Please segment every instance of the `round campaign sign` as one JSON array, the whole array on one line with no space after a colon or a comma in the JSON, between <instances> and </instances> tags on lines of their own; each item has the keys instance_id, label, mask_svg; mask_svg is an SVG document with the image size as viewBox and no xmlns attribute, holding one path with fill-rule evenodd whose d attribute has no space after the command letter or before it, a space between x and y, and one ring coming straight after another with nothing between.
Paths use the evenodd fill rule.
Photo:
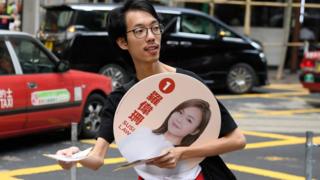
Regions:
<instances>
[{"instance_id":1,"label":"round campaign sign","mask_svg":"<svg viewBox=\"0 0 320 180\"><path fill-rule=\"evenodd\" d=\"M196 146L218 138L221 122L219 106L213 94L203 83L196 79L186 75L177 73L161 73L144 79L136 84L124 95L117 108L114 120L114 130L115 140L122 155L126 158L129 163L136 163L135 169L139 175L146 173L149 175L162 176L171 176L185 172L194 168L204 159L202 158L196 158L179 161L175 169L171 169L161 168L143 163L160 156L164 156L169 149L181 146Z\"/></svg>"}]
</instances>

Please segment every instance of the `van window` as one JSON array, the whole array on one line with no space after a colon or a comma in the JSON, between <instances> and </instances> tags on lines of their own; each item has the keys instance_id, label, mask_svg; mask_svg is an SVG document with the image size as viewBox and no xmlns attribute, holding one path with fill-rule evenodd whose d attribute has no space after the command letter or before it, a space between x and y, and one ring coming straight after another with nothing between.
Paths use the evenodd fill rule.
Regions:
<instances>
[{"instance_id":1,"label":"van window","mask_svg":"<svg viewBox=\"0 0 320 180\"><path fill-rule=\"evenodd\" d=\"M106 31L106 24L107 12L103 11L77 11L77 14L75 22L76 25L81 25L85 27L85 29L92 31Z\"/></svg>"},{"instance_id":2,"label":"van window","mask_svg":"<svg viewBox=\"0 0 320 180\"><path fill-rule=\"evenodd\" d=\"M165 14L164 13L160 14L160 15L162 19L162 22L161 23L165 26L167 26L170 22L171 20L175 20L173 19L178 15L170 14Z\"/></svg>"},{"instance_id":3,"label":"van window","mask_svg":"<svg viewBox=\"0 0 320 180\"><path fill-rule=\"evenodd\" d=\"M204 34L214 36L216 36L217 33L216 26L208 19L203 18L199 16L189 15L184 15L182 16L181 27L181 32L185 32L197 34Z\"/></svg>"},{"instance_id":4,"label":"van window","mask_svg":"<svg viewBox=\"0 0 320 180\"><path fill-rule=\"evenodd\" d=\"M41 26L43 26L40 28L47 32L59 32L64 31L67 29L71 22L72 14L73 16L73 11L69 10L47 10L45 20Z\"/></svg>"},{"instance_id":5,"label":"van window","mask_svg":"<svg viewBox=\"0 0 320 180\"><path fill-rule=\"evenodd\" d=\"M200 16L188 15L182 15L181 26L180 32L184 32L198 34L210 35L211 36L214 38L218 37L216 36L231 37L237 37L236 35L227 29L209 19Z\"/></svg>"}]
</instances>

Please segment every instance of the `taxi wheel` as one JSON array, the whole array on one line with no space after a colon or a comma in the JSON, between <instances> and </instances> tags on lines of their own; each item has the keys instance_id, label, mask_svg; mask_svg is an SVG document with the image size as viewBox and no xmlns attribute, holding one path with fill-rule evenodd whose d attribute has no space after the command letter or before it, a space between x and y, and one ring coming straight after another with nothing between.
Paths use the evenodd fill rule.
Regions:
<instances>
[{"instance_id":1,"label":"taxi wheel","mask_svg":"<svg viewBox=\"0 0 320 180\"><path fill-rule=\"evenodd\" d=\"M100 128L101 122L101 113L105 105L106 104L105 99L102 95L97 94L93 94L88 97L88 98L85 106L83 112L83 116L82 120L80 124L80 135L85 138L94 138L97 134Z\"/></svg>"},{"instance_id":2,"label":"taxi wheel","mask_svg":"<svg viewBox=\"0 0 320 180\"><path fill-rule=\"evenodd\" d=\"M115 89L121 86L129 80L129 76L125 69L121 66L116 64L110 64L106 65L100 69L99 73L110 77L112 78L112 88Z\"/></svg>"},{"instance_id":3,"label":"taxi wheel","mask_svg":"<svg viewBox=\"0 0 320 180\"><path fill-rule=\"evenodd\" d=\"M253 86L255 85L256 79L257 78L254 69L249 65L244 63L240 63L235 65L229 70L229 71L227 75L227 87L230 92L236 94L241 94L246 93L252 90Z\"/></svg>"}]
</instances>

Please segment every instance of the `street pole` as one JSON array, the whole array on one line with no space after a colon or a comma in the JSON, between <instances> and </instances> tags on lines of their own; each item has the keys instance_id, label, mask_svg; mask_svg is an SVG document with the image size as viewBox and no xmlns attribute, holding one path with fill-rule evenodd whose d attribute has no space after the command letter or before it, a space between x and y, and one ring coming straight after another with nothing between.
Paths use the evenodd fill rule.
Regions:
<instances>
[{"instance_id":1,"label":"street pole","mask_svg":"<svg viewBox=\"0 0 320 180\"><path fill-rule=\"evenodd\" d=\"M71 129L71 141L73 146L75 146L78 139L78 123L72 122ZM72 180L76 180L77 178L77 165L76 165L72 167L70 171L70 179Z\"/></svg>"},{"instance_id":2,"label":"street pole","mask_svg":"<svg viewBox=\"0 0 320 180\"><path fill-rule=\"evenodd\" d=\"M306 134L306 145L305 143L306 147L305 160L305 174L306 180L311 180L312 178L312 162L313 164L312 160L313 146L313 132L307 131Z\"/></svg>"},{"instance_id":3,"label":"street pole","mask_svg":"<svg viewBox=\"0 0 320 180\"><path fill-rule=\"evenodd\" d=\"M33 35L37 35L36 34L39 29L40 25L40 0L31 0L33 1L27 0L23 0L22 22L22 31L25 32L29 33Z\"/></svg>"},{"instance_id":4,"label":"street pole","mask_svg":"<svg viewBox=\"0 0 320 180\"><path fill-rule=\"evenodd\" d=\"M251 0L246 0L246 8L245 13L244 28L244 34L248 36L250 35L250 31L251 17Z\"/></svg>"},{"instance_id":5,"label":"street pole","mask_svg":"<svg viewBox=\"0 0 320 180\"><path fill-rule=\"evenodd\" d=\"M282 60L279 64L278 68L277 69L276 79L279 80L282 78L283 74L284 67L285 65L286 53L288 48L288 44L290 33L291 18L292 12L292 0L288 0L287 3L287 7L285 11L284 26L284 35L283 44L284 46L281 60Z\"/></svg>"}]
</instances>

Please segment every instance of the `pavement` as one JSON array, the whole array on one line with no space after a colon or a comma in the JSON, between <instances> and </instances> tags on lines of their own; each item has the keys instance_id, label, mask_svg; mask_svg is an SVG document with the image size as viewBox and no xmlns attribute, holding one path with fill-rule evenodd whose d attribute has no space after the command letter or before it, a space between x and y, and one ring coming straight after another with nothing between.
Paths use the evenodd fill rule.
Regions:
<instances>
[{"instance_id":1,"label":"pavement","mask_svg":"<svg viewBox=\"0 0 320 180\"><path fill-rule=\"evenodd\" d=\"M307 89L303 88L299 80L299 71L295 73L291 73L289 69L285 69L280 79L277 78L277 68L269 68L268 71L269 80L270 84L262 87L256 88L252 94L225 96L220 97L239 125L243 130L252 131L257 131L279 133L304 133L307 131L311 131L319 133L320 121L319 122L320 108L320 94L310 94Z\"/></svg>"},{"instance_id":2,"label":"pavement","mask_svg":"<svg viewBox=\"0 0 320 180\"><path fill-rule=\"evenodd\" d=\"M268 70L268 77L271 85L272 84L300 84L299 78L300 72L301 71L298 71L294 73L290 72L290 70L289 69L285 69L282 71L282 75L280 79L277 78L278 71L277 67L270 67Z\"/></svg>"},{"instance_id":3,"label":"pavement","mask_svg":"<svg viewBox=\"0 0 320 180\"><path fill-rule=\"evenodd\" d=\"M276 67L272 67L268 69L268 77L271 85L272 84L298 84L300 83L299 78L299 74L300 72L298 71L294 73L290 72L290 70L289 69L285 69L282 71L282 75L280 79L277 78L278 70Z\"/></svg>"}]
</instances>

